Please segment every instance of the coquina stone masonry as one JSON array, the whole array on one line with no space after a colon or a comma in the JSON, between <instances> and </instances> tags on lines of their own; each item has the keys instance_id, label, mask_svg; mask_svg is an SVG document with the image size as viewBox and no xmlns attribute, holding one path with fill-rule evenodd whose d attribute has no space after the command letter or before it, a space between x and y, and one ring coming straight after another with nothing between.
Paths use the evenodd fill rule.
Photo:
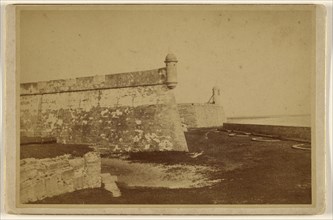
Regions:
<instances>
[{"instance_id":1,"label":"coquina stone masonry","mask_svg":"<svg viewBox=\"0 0 333 220\"><path fill-rule=\"evenodd\" d=\"M219 105L215 104L197 103L180 103L179 105L178 103L178 108L182 122L187 128L203 128L218 127L222 127L224 124L226 120L224 113L223 107Z\"/></svg>"},{"instance_id":2,"label":"coquina stone masonry","mask_svg":"<svg viewBox=\"0 0 333 220\"><path fill-rule=\"evenodd\" d=\"M188 150L175 98L172 89L177 85L176 58L172 53L165 58L166 67L152 70L78 78L65 80L55 80L51 81L21 84L20 99L20 125L21 137L55 137L59 143L93 144L107 146L113 151L161 151L165 150L184 151Z\"/></svg>"},{"instance_id":3,"label":"coquina stone masonry","mask_svg":"<svg viewBox=\"0 0 333 220\"><path fill-rule=\"evenodd\" d=\"M73 158L69 155L58 156L54 158L36 159L32 158L22 159L20 162L20 202L25 203L32 202L46 198L82 189L91 188L97 188L101 187L101 159L98 152L88 152L82 157Z\"/></svg>"}]
</instances>

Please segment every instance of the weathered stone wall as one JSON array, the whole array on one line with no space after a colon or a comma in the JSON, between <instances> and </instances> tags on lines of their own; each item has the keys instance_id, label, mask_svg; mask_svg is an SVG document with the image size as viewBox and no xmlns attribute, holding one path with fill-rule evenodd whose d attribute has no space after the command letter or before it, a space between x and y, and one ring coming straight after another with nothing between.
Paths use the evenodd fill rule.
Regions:
<instances>
[{"instance_id":1,"label":"weathered stone wall","mask_svg":"<svg viewBox=\"0 0 333 220\"><path fill-rule=\"evenodd\" d=\"M104 145L115 151L142 151L167 150L188 151L180 120L175 98L171 90L166 86L166 70L163 68L154 70L110 75L44 82L21 84L21 111L20 126L21 136L34 137L56 137L58 142L64 143L93 144Z\"/></svg>"},{"instance_id":2,"label":"weathered stone wall","mask_svg":"<svg viewBox=\"0 0 333 220\"><path fill-rule=\"evenodd\" d=\"M101 187L101 157L95 152L89 152L82 157L70 159L70 155L61 156L54 158L37 159L31 158L20 160L20 199L21 203L33 202L39 200L61 194L75 191L80 189Z\"/></svg>"},{"instance_id":3,"label":"weathered stone wall","mask_svg":"<svg viewBox=\"0 0 333 220\"><path fill-rule=\"evenodd\" d=\"M222 106L215 104L206 104L190 103L186 103L184 104L178 104L179 113L182 121L188 128L212 127L215 127L222 126L225 121L225 117L224 112Z\"/></svg>"},{"instance_id":4,"label":"weathered stone wall","mask_svg":"<svg viewBox=\"0 0 333 220\"><path fill-rule=\"evenodd\" d=\"M21 96L24 95L43 94L54 93L67 92L82 91L98 89L105 89L130 87L160 85L166 82L166 68L157 69L145 71L132 72L115 74L93 76L87 77L82 77L73 79L57 80L46 81L31 83L22 83L20 87L20 92Z\"/></svg>"},{"instance_id":5,"label":"weathered stone wall","mask_svg":"<svg viewBox=\"0 0 333 220\"><path fill-rule=\"evenodd\" d=\"M283 138L288 138L299 139L309 141L311 141L311 128L309 127L284 126L268 125L245 124L228 123L224 123L223 128L233 130L243 131L247 132L256 133L262 134L273 135Z\"/></svg>"}]
</instances>

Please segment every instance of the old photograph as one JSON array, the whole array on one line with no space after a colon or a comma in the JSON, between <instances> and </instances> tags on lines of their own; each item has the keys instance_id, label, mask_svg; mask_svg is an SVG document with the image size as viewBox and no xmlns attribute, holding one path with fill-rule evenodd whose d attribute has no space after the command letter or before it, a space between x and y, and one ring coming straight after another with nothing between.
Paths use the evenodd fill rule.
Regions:
<instances>
[{"instance_id":1,"label":"old photograph","mask_svg":"<svg viewBox=\"0 0 333 220\"><path fill-rule=\"evenodd\" d=\"M16 65L18 137L16 152L16 180L17 204L28 208L76 205L181 205L206 205L221 207L228 205L293 205L300 207L313 207L321 199L316 197L316 165L318 158L314 156L314 149L322 147L314 144L316 92L316 40L318 11L316 5L94 5L17 5L15 9Z\"/></svg>"}]
</instances>

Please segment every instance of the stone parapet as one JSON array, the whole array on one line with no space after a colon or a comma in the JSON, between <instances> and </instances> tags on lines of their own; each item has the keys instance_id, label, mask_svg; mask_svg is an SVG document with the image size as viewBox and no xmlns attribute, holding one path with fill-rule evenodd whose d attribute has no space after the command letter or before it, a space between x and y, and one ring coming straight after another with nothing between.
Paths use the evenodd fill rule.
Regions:
<instances>
[{"instance_id":1,"label":"stone parapet","mask_svg":"<svg viewBox=\"0 0 333 220\"><path fill-rule=\"evenodd\" d=\"M20 86L20 95L23 96L27 95L46 94L83 91L94 90L111 89L131 87L142 86L162 85L162 84L166 83L166 67L158 69L143 71L123 73L104 75L100 75L87 77L83 77L71 79L58 80L44 81L29 83L22 83Z\"/></svg>"}]
</instances>

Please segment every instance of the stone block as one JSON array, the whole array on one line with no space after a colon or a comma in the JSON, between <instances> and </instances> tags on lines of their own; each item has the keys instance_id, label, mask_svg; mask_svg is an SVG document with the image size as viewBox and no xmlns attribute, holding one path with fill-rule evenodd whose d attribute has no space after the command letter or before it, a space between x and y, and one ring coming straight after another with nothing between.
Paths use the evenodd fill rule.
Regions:
<instances>
[{"instance_id":1,"label":"stone block","mask_svg":"<svg viewBox=\"0 0 333 220\"><path fill-rule=\"evenodd\" d=\"M103 185L104 183L104 188L110 192L111 192L114 197L120 197L121 195L121 193L116 183L117 179L117 177L116 176L112 176L108 173L104 173L102 174L101 175Z\"/></svg>"},{"instance_id":2,"label":"stone block","mask_svg":"<svg viewBox=\"0 0 333 220\"><path fill-rule=\"evenodd\" d=\"M50 175L52 176L47 176L45 179L45 187L47 195L47 197L51 197L55 195L58 195L58 179L57 175Z\"/></svg>"},{"instance_id":3,"label":"stone block","mask_svg":"<svg viewBox=\"0 0 333 220\"><path fill-rule=\"evenodd\" d=\"M78 177L82 177L83 176L85 172L85 168L84 167L80 167L82 168L74 169L74 178Z\"/></svg>"},{"instance_id":4,"label":"stone block","mask_svg":"<svg viewBox=\"0 0 333 220\"><path fill-rule=\"evenodd\" d=\"M74 186L74 182L72 180L72 183L68 185L66 185L66 192L74 192L75 190Z\"/></svg>"},{"instance_id":5,"label":"stone block","mask_svg":"<svg viewBox=\"0 0 333 220\"><path fill-rule=\"evenodd\" d=\"M90 165L86 167L86 172L88 175L92 175L97 174L99 175L101 171L101 166L99 165L93 164L95 165Z\"/></svg>"},{"instance_id":6,"label":"stone block","mask_svg":"<svg viewBox=\"0 0 333 220\"><path fill-rule=\"evenodd\" d=\"M76 169L84 166L85 162L84 158L73 158L75 159L70 159L69 162L70 166L71 166Z\"/></svg>"},{"instance_id":7,"label":"stone block","mask_svg":"<svg viewBox=\"0 0 333 220\"><path fill-rule=\"evenodd\" d=\"M69 181L73 179L74 175L74 169L71 167L63 169L59 172L61 172L61 178L65 181Z\"/></svg>"},{"instance_id":8,"label":"stone block","mask_svg":"<svg viewBox=\"0 0 333 220\"><path fill-rule=\"evenodd\" d=\"M68 165L67 161L63 160L61 160L57 159L59 160L54 160L47 162L42 163L46 166L46 168L48 171L60 169L60 168L65 167Z\"/></svg>"},{"instance_id":9,"label":"stone block","mask_svg":"<svg viewBox=\"0 0 333 220\"><path fill-rule=\"evenodd\" d=\"M42 158L44 159L40 159L38 162L38 163L46 168L46 165L44 164L47 164L51 162L53 160L50 158Z\"/></svg>"},{"instance_id":10,"label":"stone block","mask_svg":"<svg viewBox=\"0 0 333 220\"><path fill-rule=\"evenodd\" d=\"M85 175L84 178L84 188L97 188L101 187L101 179L100 175L88 175L90 176Z\"/></svg>"},{"instance_id":11,"label":"stone block","mask_svg":"<svg viewBox=\"0 0 333 220\"><path fill-rule=\"evenodd\" d=\"M26 181L29 179L33 179L33 178L37 177L38 173L38 172L35 168L35 166L31 165L27 165L28 164L24 165L24 166L20 168L20 180L21 182Z\"/></svg>"},{"instance_id":12,"label":"stone block","mask_svg":"<svg viewBox=\"0 0 333 220\"><path fill-rule=\"evenodd\" d=\"M47 172L47 170L45 166L39 166L36 168L38 173L38 177L40 177L45 176L45 175Z\"/></svg>"},{"instance_id":13,"label":"stone block","mask_svg":"<svg viewBox=\"0 0 333 220\"><path fill-rule=\"evenodd\" d=\"M74 177L73 181L74 189L75 190L79 190L84 188L84 180L85 180L84 176L77 176L79 177Z\"/></svg>"},{"instance_id":14,"label":"stone block","mask_svg":"<svg viewBox=\"0 0 333 220\"><path fill-rule=\"evenodd\" d=\"M47 198L47 194L45 186L45 180L43 179L36 179L35 182L36 180L35 185L33 190L37 193L36 194L37 200L40 200L45 198L46 196Z\"/></svg>"},{"instance_id":15,"label":"stone block","mask_svg":"<svg viewBox=\"0 0 333 220\"><path fill-rule=\"evenodd\" d=\"M31 165L33 165L37 163L37 160L34 158L25 158L27 159L23 159L22 162L23 163Z\"/></svg>"},{"instance_id":16,"label":"stone block","mask_svg":"<svg viewBox=\"0 0 333 220\"><path fill-rule=\"evenodd\" d=\"M72 185L73 187L73 184L66 184L62 179L58 179L57 182L57 195L63 194L69 192L71 188Z\"/></svg>"},{"instance_id":17,"label":"stone block","mask_svg":"<svg viewBox=\"0 0 333 220\"><path fill-rule=\"evenodd\" d=\"M121 195L121 193L116 183L114 182L112 183L110 183L104 184L104 188L108 191L112 193L113 197L120 197Z\"/></svg>"},{"instance_id":18,"label":"stone block","mask_svg":"<svg viewBox=\"0 0 333 220\"><path fill-rule=\"evenodd\" d=\"M100 157L99 153L95 152L89 152L84 155L84 160L85 158L86 163L91 163L100 161Z\"/></svg>"},{"instance_id":19,"label":"stone block","mask_svg":"<svg viewBox=\"0 0 333 220\"><path fill-rule=\"evenodd\" d=\"M37 195L34 189L35 189L35 180L30 179L26 181L20 183L20 199L21 203L24 203L37 201Z\"/></svg>"},{"instance_id":20,"label":"stone block","mask_svg":"<svg viewBox=\"0 0 333 220\"><path fill-rule=\"evenodd\" d=\"M61 179L63 182L63 187L65 188L65 192L73 192L74 190L74 170L71 166L70 168L63 169L61 173Z\"/></svg>"}]
</instances>

